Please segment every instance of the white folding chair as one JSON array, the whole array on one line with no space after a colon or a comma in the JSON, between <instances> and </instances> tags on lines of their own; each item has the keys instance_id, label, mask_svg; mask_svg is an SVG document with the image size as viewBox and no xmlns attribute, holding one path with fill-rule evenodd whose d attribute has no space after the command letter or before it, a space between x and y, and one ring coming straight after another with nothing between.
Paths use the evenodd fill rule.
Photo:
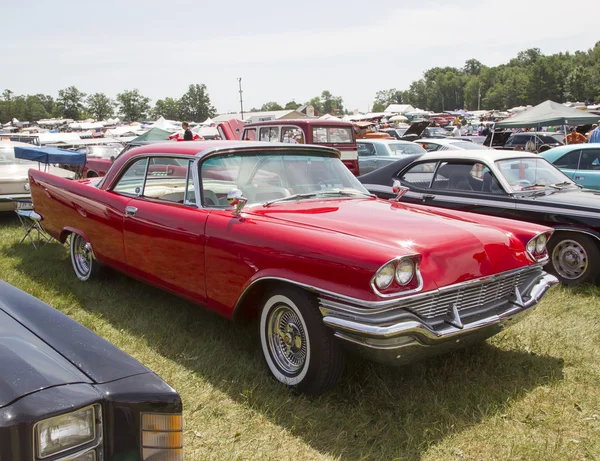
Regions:
<instances>
[{"instance_id":1,"label":"white folding chair","mask_svg":"<svg viewBox=\"0 0 600 461\"><path fill-rule=\"evenodd\" d=\"M32 199L15 199L13 202L15 206L15 211L20 221L22 226L25 231L24 235L19 243L22 243L25 239L29 239L33 246L36 250L40 248L51 240L51 237L44 230L41 225L42 218L34 209Z\"/></svg>"}]
</instances>

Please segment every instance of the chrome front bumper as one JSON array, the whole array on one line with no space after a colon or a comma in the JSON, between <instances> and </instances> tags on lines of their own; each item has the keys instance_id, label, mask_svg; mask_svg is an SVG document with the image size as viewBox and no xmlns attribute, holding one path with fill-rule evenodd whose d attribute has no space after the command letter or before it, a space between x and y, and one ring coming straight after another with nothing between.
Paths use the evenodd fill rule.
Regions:
<instances>
[{"instance_id":1,"label":"chrome front bumper","mask_svg":"<svg viewBox=\"0 0 600 461\"><path fill-rule=\"evenodd\" d=\"M542 271L541 266L499 275L485 280L473 281L446 288L444 295L425 293L400 299L394 304L379 308L374 306L362 307L357 302L320 295L319 300L324 323L335 331L335 336L343 340L347 346L375 361L398 365L407 363L484 340L519 320L534 308L548 290L559 281L555 277ZM521 274L520 284L513 287L509 296L477 305L462 302L465 307L461 309L461 291L466 286L484 291L497 282L489 279L514 280L514 273ZM442 310L446 314L428 318L416 314L419 310L419 301L431 303L431 299L446 300L451 293L457 293L455 297L456 303L445 306L435 306L435 312Z\"/></svg>"}]
</instances>

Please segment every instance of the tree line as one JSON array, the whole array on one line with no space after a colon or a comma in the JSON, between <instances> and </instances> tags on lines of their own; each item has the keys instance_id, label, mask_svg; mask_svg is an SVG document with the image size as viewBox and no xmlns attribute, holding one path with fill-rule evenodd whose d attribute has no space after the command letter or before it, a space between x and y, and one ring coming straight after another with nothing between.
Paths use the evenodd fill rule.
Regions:
<instances>
[{"instance_id":1,"label":"tree line","mask_svg":"<svg viewBox=\"0 0 600 461\"><path fill-rule=\"evenodd\" d=\"M403 91L392 89L379 91L375 96L372 112L381 112L390 104L407 104L436 112L459 109L478 110L504 109L527 104L535 105L549 99L557 102L576 101L600 101L600 41L593 48L586 51L559 53L546 56L536 47L521 52L507 63L493 67L488 67L475 59L468 60L462 68L448 67L435 67L426 71L421 79L413 82L407 90Z\"/></svg>"},{"instance_id":2,"label":"tree line","mask_svg":"<svg viewBox=\"0 0 600 461\"><path fill-rule=\"evenodd\" d=\"M15 118L21 121L36 121L41 119L57 117L78 120L92 118L101 121L116 116L127 122L144 120L148 118L155 119L161 117L173 120L184 120L194 122L201 122L215 115L216 111L212 104L205 84L191 84L185 94L177 99L169 97L157 100L153 108L150 104L151 99L141 94L138 89L126 90L116 95L115 101L103 93L86 94L74 86L59 90L57 99L49 95L42 94L28 95L16 95L11 90L6 89L0 98L0 122L5 123Z\"/></svg>"},{"instance_id":3,"label":"tree line","mask_svg":"<svg viewBox=\"0 0 600 461\"><path fill-rule=\"evenodd\" d=\"M324 114L341 115L347 113L344 107L343 97L339 96L334 96L329 90L323 90L320 96L315 96L305 103L307 105L311 105L319 114L324 115ZM273 101L265 103L259 108L253 107L250 112L272 111L281 110L296 110L304 104L298 103L293 99L284 105L282 105Z\"/></svg>"}]
</instances>

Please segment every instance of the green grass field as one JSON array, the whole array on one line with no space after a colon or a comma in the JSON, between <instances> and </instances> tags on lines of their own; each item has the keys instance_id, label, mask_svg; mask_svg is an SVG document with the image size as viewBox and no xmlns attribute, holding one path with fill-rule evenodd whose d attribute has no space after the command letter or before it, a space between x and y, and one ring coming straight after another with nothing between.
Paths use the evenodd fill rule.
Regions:
<instances>
[{"instance_id":1,"label":"green grass field","mask_svg":"<svg viewBox=\"0 0 600 461\"><path fill-rule=\"evenodd\" d=\"M240 326L157 289L116 274L98 282L80 283L72 273L67 248L52 242L36 252L29 243L18 244L22 231L14 215L0 217L0 277L60 310L124 350L160 375L183 396L186 460L286 459L395 460L600 460L600 288L594 287L571 289L556 287L547 295L536 311L523 322L477 347L404 368L387 368L353 357L337 389L316 399L295 396L269 377L260 352L257 334L253 326Z\"/></svg>"}]
</instances>

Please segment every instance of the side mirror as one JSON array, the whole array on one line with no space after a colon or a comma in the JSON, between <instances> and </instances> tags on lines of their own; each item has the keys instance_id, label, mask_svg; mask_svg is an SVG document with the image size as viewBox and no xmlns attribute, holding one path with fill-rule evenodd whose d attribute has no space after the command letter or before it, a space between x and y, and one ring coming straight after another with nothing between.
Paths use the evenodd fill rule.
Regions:
<instances>
[{"instance_id":1,"label":"side mirror","mask_svg":"<svg viewBox=\"0 0 600 461\"><path fill-rule=\"evenodd\" d=\"M110 156L110 161L113 162L114 162L115 158L114 154L113 156Z\"/></svg>"},{"instance_id":2,"label":"side mirror","mask_svg":"<svg viewBox=\"0 0 600 461\"><path fill-rule=\"evenodd\" d=\"M227 200L230 205L236 207L232 214L235 216L240 216L243 209L249 200L243 196L242 192L238 189L233 189L228 192L227 196Z\"/></svg>"},{"instance_id":3,"label":"side mirror","mask_svg":"<svg viewBox=\"0 0 600 461\"><path fill-rule=\"evenodd\" d=\"M393 191L396 195L395 201L399 201L401 197L407 193L410 189L406 186L402 186L399 180L394 180L393 185Z\"/></svg>"}]
</instances>

